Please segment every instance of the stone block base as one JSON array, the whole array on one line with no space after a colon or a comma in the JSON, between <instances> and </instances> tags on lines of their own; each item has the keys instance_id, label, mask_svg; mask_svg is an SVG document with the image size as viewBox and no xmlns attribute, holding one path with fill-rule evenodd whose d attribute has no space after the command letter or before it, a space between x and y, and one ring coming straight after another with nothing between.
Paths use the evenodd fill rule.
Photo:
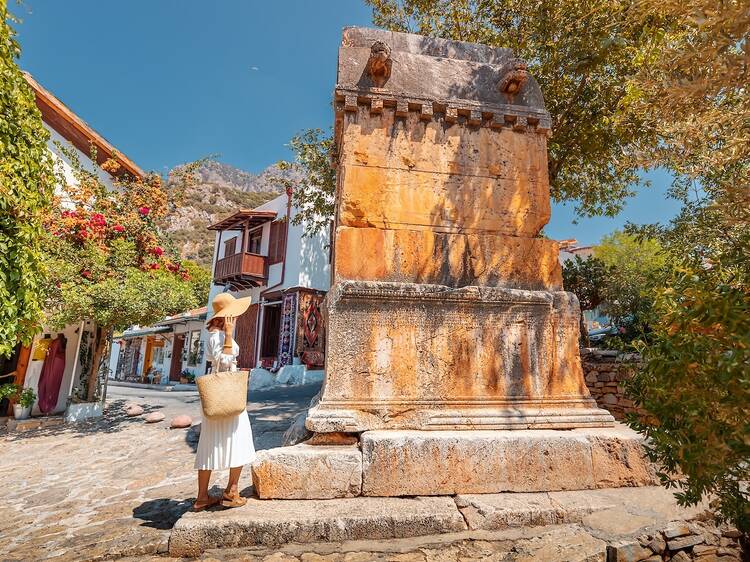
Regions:
<instances>
[{"instance_id":1,"label":"stone block base","mask_svg":"<svg viewBox=\"0 0 750 562\"><path fill-rule=\"evenodd\" d=\"M358 446L315 446L300 444L290 447L282 447L260 452L256 461L252 465L252 473L254 487L259 499L322 499L352 497L360 495L362 478L362 456Z\"/></svg>"},{"instance_id":2,"label":"stone block base","mask_svg":"<svg viewBox=\"0 0 750 562\"><path fill-rule=\"evenodd\" d=\"M643 453L641 437L625 426L568 430L457 431L377 430L361 434L360 446L322 446L302 445L265 451L252 468L255 488L261 498L290 499L344 498L357 495L382 497L401 496L424 496L513 492L540 492L652 485L658 483L653 470Z\"/></svg>"},{"instance_id":3,"label":"stone block base","mask_svg":"<svg viewBox=\"0 0 750 562\"><path fill-rule=\"evenodd\" d=\"M621 426L616 428L580 429L565 431L543 430L495 431L373 431L362 434L363 470L362 495L371 496L442 495L511 492L532 492L592 489L610 487L651 485L656 483L655 475L643 453L640 438L630 430Z\"/></svg>"},{"instance_id":4,"label":"stone block base","mask_svg":"<svg viewBox=\"0 0 750 562\"><path fill-rule=\"evenodd\" d=\"M531 291L494 287L469 286L456 289L445 286L407 283L349 281L337 283L328 294L328 326L326 380L319 405L310 410L305 426L312 432L359 432L371 430L524 429L561 429L611 426L615 419L591 400L583 378L578 351L579 307L574 294L558 291Z\"/></svg>"}]
</instances>

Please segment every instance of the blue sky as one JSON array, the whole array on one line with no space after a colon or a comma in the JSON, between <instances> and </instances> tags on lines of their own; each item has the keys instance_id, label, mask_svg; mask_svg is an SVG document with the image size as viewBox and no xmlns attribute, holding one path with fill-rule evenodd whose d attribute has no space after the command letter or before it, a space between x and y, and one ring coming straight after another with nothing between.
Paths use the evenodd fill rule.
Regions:
<instances>
[{"instance_id":1,"label":"blue sky","mask_svg":"<svg viewBox=\"0 0 750 562\"><path fill-rule=\"evenodd\" d=\"M20 65L143 169L165 171L177 164L217 153L219 160L255 173L290 154L285 144L297 131L313 127L328 128L332 122L331 100L341 28L351 25L371 25L371 11L359 0L277 0L273 2L254 0L129 0L121 2L94 0L25 0L22 6L10 1L12 11L24 21L16 26L23 53ZM547 233L551 238L576 238L582 243L593 243L628 220L639 223L665 220L674 215L679 205L663 196L670 180L663 172L652 175L654 187L634 198L617 218L580 219L574 226L572 206L555 205Z\"/></svg>"}]
</instances>

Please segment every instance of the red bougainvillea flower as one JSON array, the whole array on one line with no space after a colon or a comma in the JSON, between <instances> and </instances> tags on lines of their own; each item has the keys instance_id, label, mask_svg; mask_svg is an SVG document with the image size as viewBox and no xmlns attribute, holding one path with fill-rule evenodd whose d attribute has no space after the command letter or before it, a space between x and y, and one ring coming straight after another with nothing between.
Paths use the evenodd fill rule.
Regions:
<instances>
[{"instance_id":1,"label":"red bougainvillea flower","mask_svg":"<svg viewBox=\"0 0 750 562\"><path fill-rule=\"evenodd\" d=\"M96 227L102 227L106 225L106 221L105 216L100 213L93 213L91 216L90 221L91 225L95 226Z\"/></svg>"},{"instance_id":2,"label":"red bougainvillea flower","mask_svg":"<svg viewBox=\"0 0 750 562\"><path fill-rule=\"evenodd\" d=\"M158 246L157 246L155 247L154 247L149 250L150 252L151 253L156 256L160 256L163 255L164 252L162 248Z\"/></svg>"},{"instance_id":3,"label":"red bougainvillea flower","mask_svg":"<svg viewBox=\"0 0 750 562\"><path fill-rule=\"evenodd\" d=\"M77 217L77 214L75 210L66 210L61 213L61 217L64 218L70 218Z\"/></svg>"},{"instance_id":4,"label":"red bougainvillea flower","mask_svg":"<svg viewBox=\"0 0 750 562\"><path fill-rule=\"evenodd\" d=\"M159 264L157 263L150 263L148 267L153 270L159 269Z\"/></svg>"},{"instance_id":5,"label":"red bougainvillea flower","mask_svg":"<svg viewBox=\"0 0 750 562\"><path fill-rule=\"evenodd\" d=\"M91 279L91 272L88 270L82 270L81 272L81 276L87 279Z\"/></svg>"},{"instance_id":6,"label":"red bougainvillea flower","mask_svg":"<svg viewBox=\"0 0 750 562\"><path fill-rule=\"evenodd\" d=\"M168 270L174 273L178 272L180 268L181 267L177 264L171 263L166 266Z\"/></svg>"},{"instance_id":7,"label":"red bougainvillea flower","mask_svg":"<svg viewBox=\"0 0 750 562\"><path fill-rule=\"evenodd\" d=\"M125 227L119 224L116 224L112 227L115 232L121 233L125 231Z\"/></svg>"},{"instance_id":8,"label":"red bougainvillea flower","mask_svg":"<svg viewBox=\"0 0 750 562\"><path fill-rule=\"evenodd\" d=\"M145 206L138 208L138 211L141 215L145 217L146 215L147 217L150 212L150 208Z\"/></svg>"},{"instance_id":9,"label":"red bougainvillea flower","mask_svg":"<svg viewBox=\"0 0 750 562\"><path fill-rule=\"evenodd\" d=\"M87 239L89 237L89 233L87 229L83 227L81 229L80 227L78 234L79 238L83 239Z\"/></svg>"}]
</instances>

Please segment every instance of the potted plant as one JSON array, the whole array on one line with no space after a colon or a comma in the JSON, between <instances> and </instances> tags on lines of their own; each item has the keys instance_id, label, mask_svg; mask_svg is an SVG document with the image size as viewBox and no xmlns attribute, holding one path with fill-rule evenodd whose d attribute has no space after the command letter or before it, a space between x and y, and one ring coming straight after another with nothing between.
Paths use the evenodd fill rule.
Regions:
<instances>
[{"instance_id":1,"label":"potted plant","mask_svg":"<svg viewBox=\"0 0 750 562\"><path fill-rule=\"evenodd\" d=\"M13 402L14 417L19 420L26 419L30 417L31 410L37 398L33 389L29 388L24 388L18 384L10 383L0 386L0 399L7 398Z\"/></svg>"},{"instance_id":2,"label":"potted plant","mask_svg":"<svg viewBox=\"0 0 750 562\"><path fill-rule=\"evenodd\" d=\"M17 419L26 419L30 417L31 411L37 397L33 389L29 388L23 388L17 398L17 402L14 406L14 417Z\"/></svg>"}]
</instances>

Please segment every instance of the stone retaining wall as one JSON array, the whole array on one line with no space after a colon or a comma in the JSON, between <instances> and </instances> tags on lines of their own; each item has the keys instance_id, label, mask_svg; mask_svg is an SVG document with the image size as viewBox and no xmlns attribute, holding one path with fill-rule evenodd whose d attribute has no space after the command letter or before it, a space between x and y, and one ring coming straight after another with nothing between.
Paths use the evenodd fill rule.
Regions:
<instances>
[{"instance_id":1,"label":"stone retaining wall","mask_svg":"<svg viewBox=\"0 0 750 562\"><path fill-rule=\"evenodd\" d=\"M618 420L624 420L626 414L633 412L643 413L643 411L635 407L632 401L626 397L622 383L630 377L633 371L640 364L640 356L636 354L623 354L615 350L607 350L591 348L582 348L581 357L586 384L592 396L600 407L606 409Z\"/></svg>"},{"instance_id":2,"label":"stone retaining wall","mask_svg":"<svg viewBox=\"0 0 750 562\"><path fill-rule=\"evenodd\" d=\"M718 526L712 521L695 520L691 522L675 522L661 530L640 536L637 540L628 539L608 544L607 550L607 562L655 562L665 560L672 562L709 561L719 560L729 562L742 560L742 551L740 541L741 534L735 527L724 525Z\"/></svg>"}]
</instances>

